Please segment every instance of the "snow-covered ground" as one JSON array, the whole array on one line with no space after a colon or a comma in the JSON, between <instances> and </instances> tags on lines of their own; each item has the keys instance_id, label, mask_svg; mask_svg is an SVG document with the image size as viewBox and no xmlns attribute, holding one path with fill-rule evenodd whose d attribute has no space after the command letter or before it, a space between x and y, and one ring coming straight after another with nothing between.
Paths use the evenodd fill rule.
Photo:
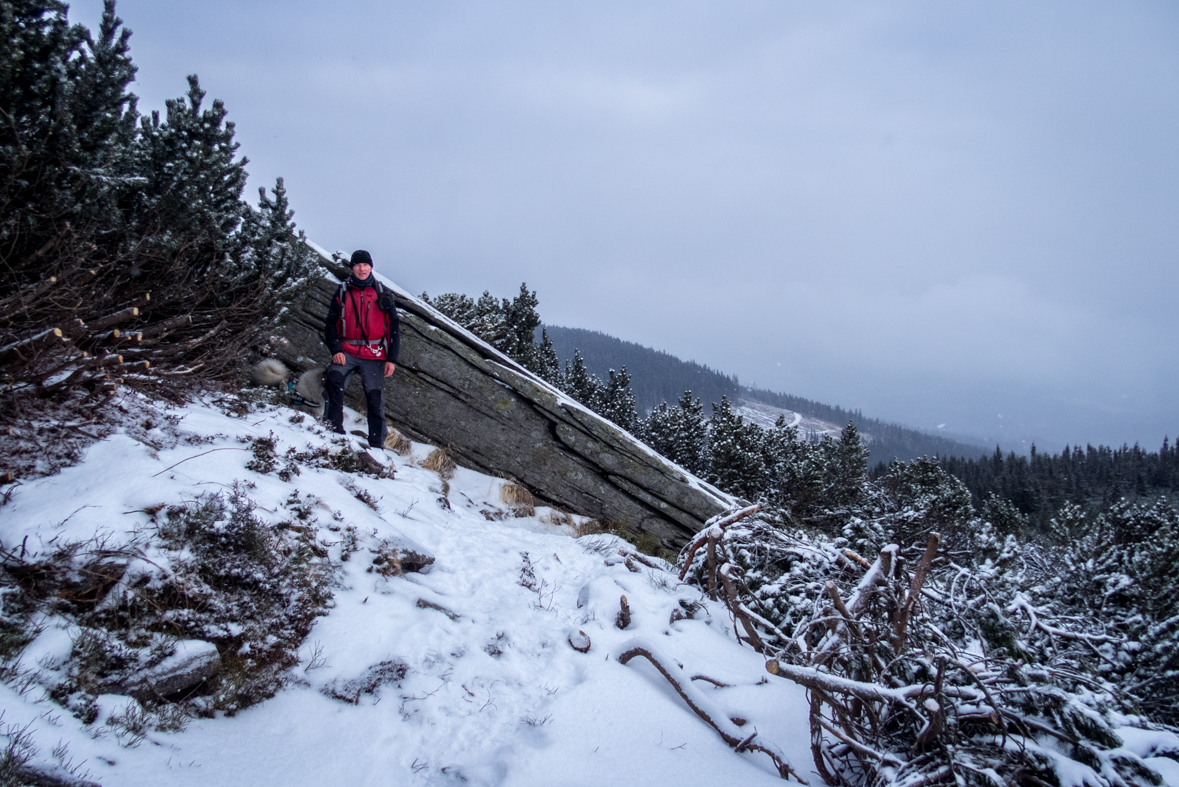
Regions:
<instances>
[{"instance_id":1,"label":"snow-covered ground","mask_svg":"<svg viewBox=\"0 0 1179 787\"><path fill-rule=\"evenodd\" d=\"M761 657L737 641L727 612L669 573L622 559L633 548L611 535L576 536L570 520L544 508L516 517L499 495L505 481L460 468L446 481L420 465L433 447L417 443L408 457L376 451L377 459L397 468L393 479L306 466L289 480L248 469L250 440L274 436L280 458L288 449L340 448L340 439L282 406L267 405L235 417L211 401L195 401L162 417L158 406L128 392L124 426L89 448L80 462L58 474L16 486L0 510L0 537L6 550L23 549L29 561L69 541L102 540L107 548L133 541L146 560L165 558L151 549L160 509L245 481L259 517L273 525L289 518L292 498L312 506L320 523L319 542L339 569L330 612L316 621L287 684L276 696L233 715L193 719L182 732L149 731L139 739L120 726L134 700L113 694L99 696L95 720L87 725L46 696L79 633L66 617L46 617L9 683L0 683L0 748L20 734L37 750L30 765L61 772L61 763L100 785L418 784L533 785L767 785L781 782L768 756L755 752L736 753L695 714L652 665L639 657L622 666L617 657L635 637L660 653L698 699L726 716L745 720L740 732L779 749L803 779L821 785L811 766L806 697L793 683L766 675ZM372 570L376 547L391 540L411 540L437 558L428 572L386 577ZM1178 743L1171 733L1122 729L1125 746L1179 787L1179 762L1149 755ZM615 626L623 594L634 616L626 631ZM1068 786L1092 783L1092 772L1074 763ZM585 654L571 647L583 633L592 643ZM689 680L700 674L726 685Z\"/></svg>"},{"instance_id":2,"label":"snow-covered ground","mask_svg":"<svg viewBox=\"0 0 1179 787\"><path fill-rule=\"evenodd\" d=\"M9 733L24 727L38 751L32 765L68 760L101 785L418 784L591 785L627 784L678 785L781 783L768 756L734 752L685 703L652 665L639 657L623 667L616 659L621 644L640 636L681 664L685 679L702 674L729 685L691 684L728 715L748 720L743 729L780 748L797 771L813 784L805 697L795 685L766 675L761 657L737 642L727 612L667 572L644 567L632 572L618 554L630 546L610 535L576 537L570 525L555 525L547 508L525 517L513 517L498 496L503 480L458 468L444 492L441 476L417 465L432 447L416 443L409 457L377 452L397 469L393 480L306 467L289 481L245 468L251 455L240 438L276 437L279 451L330 445L334 439L308 420L294 424L289 409L270 405L240 418L201 400L172 411L180 420L167 440L154 428L125 428L90 447L81 462L56 475L23 484L0 510L2 544L44 554L57 544L104 534L112 544L151 532L153 507L178 504L239 480L250 482L259 517L278 523L293 492L316 502L325 525L335 510L358 531L360 548L341 567L332 608L312 629L293 685L232 717L193 719L183 732L150 732L137 746L125 747L108 721L131 701L115 694L99 697L99 718L88 726L55 704L38 685L0 685L0 728ZM429 572L386 578L370 570L370 548L387 538L411 538L437 558ZM24 653L26 667L48 669L68 656L74 634L63 618L52 618ZM400 662L406 671L350 704L328 695L372 675L377 664ZM318 538L337 562L345 546L341 533L324 527ZM634 618L625 632L614 626L622 594L628 598ZM568 641L581 631L593 642L588 653L577 652ZM694 616L672 622L672 613L697 606ZM358 489L375 498L376 511L357 498ZM129 393L128 407L148 406Z\"/></svg>"}]
</instances>

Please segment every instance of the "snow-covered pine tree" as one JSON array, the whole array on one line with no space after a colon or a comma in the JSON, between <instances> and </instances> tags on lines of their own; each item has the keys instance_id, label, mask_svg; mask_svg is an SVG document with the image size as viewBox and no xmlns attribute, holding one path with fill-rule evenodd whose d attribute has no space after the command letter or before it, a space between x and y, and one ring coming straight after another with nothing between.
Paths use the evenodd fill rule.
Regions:
<instances>
[{"instance_id":1,"label":"snow-covered pine tree","mask_svg":"<svg viewBox=\"0 0 1179 787\"><path fill-rule=\"evenodd\" d=\"M502 350L519 363L529 368L533 365L535 348L534 340L535 330L541 322L537 309L539 302L535 292L528 290L526 283L522 283L518 295L510 301L503 300L504 324L504 336Z\"/></svg>"},{"instance_id":2,"label":"snow-covered pine tree","mask_svg":"<svg viewBox=\"0 0 1179 787\"><path fill-rule=\"evenodd\" d=\"M1006 498L1002 498L991 492L983 503L982 518L993 525L1000 533L1016 535L1021 538L1025 538L1028 534L1028 518L1023 514Z\"/></svg>"},{"instance_id":3,"label":"snow-covered pine tree","mask_svg":"<svg viewBox=\"0 0 1179 787\"><path fill-rule=\"evenodd\" d=\"M541 343L535 343L535 330L541 324L536 293L522 283L518 295L511 300L495 298L486 290L477 301L457 293L446 293L433 298L423 291L421 298L479 337L568 394L593 411L609 419L628 431L636 429L636 407L629 374L624 368L621 373L610 372L610 381L604 382L589 371L579 352L575 351L573 359L562 369L550 338L543 328Z\"/></svg>"},{"instance_id":4,"label":"snow-covered pine tree","mask_svg":"<svg viewBox=\"0 0 1179 787\"><path fill-rule=\"evenodd\" d=\"M255 246L255 232L244 232L240 222L250 209L240 198L245 179L245 159L236 160L232 126L220 101L203 110L204 93L193 76L186 97L168 102L165 121L156 113L138 123L134 96L126 90L136 73L127 49L129 37L108 1L97 35L67 21L65 4L52 0L21 0L0 5L0 30L6 48L0 66L0 196L0 240L7 272L0 282L0 389L19 396L35 390L41 400L64 390L109 391L119 377L149 384L149 374L215 377L234 373L246 348L270 325L285 287L298 277L298 252L286 243ZM277 197L252 226L270 225L270 240L293 230L284 195Z\"/></svg>"},{"instance_id":5,"label":"snow-covered pine tree","mask_svg":"<svg viewBox=\"0 0 1179 787\"><path fill-rule=\"evenodd\" d=\"M472 326L471 330L478 336L493 346L500 349L506 348L507 330L506 316L507 306L507 299L502 301L485 290L475 303Z\"/></svg>"},{"instance_id":6,"label":"snow-covered pine tree","mask_svg":"<svg viewBox=\"0 0 1179 787\"><path fill-rule=\"evenodd\" d=\"M476 312L474 300L468 296L457 293L445 293L434 298L423 292L420 297L424 302L433 306L465 329L474 333Z\"/></svg>"},{"instance_id":7,"label":"snow-covered pine tree","mask_svg":"<svg viewBox=\"0 0 1179 787\"><path fill-rule=\"evenodd\" d=\"M572 360L566 362L563 376L565 384L565 390L579 402L595 412L601 413L604 395L604 385L598 377L590 373L579 351L575 350Z\"/></svg>"},{"instance_id":8,"label":"snow-covered pine tree","mask_svg":"<svg viewBox=\"0 0 1179 787\"><path fill-rule=\"evenodd\" d=\"M290 209L283 178L279 177L269 196L264 188L259 188L259 204L257 209L248 209L242 229L245 246L242 266L256 275L267 277L280 309L286 309L302 295L313 280L310 275L317 265L314 252L306 245L304 233L296 229L293 219L294 211Z\"/></svg>"},{"instance_id":9,"label":"snow-covered pine tree","mask_svg":"<svg viewBox=\"0 0 1179 787\"><path fill-rule=\"evenodd\" d=\"M692 396L692 391L685 391L680 397L675 408L671 409L671 419L672 429L670 457L684 468L697 475L701 474L706 470L705 459L708 436L708 424L701 399Z\"/></svg>"},{"instance_id":10,"label":"snow-covered pine tree","mask_svg":"<svg viewBox=\"0 0 1179 787\"><path fill-rule=\"evenodd\" d=\"M767 477L764 499L781 512L798 521L804 521L816 512L822 502L827 472L824 456L816 444L801 439L797 427L787 425L784 417L779 416L773 429L767 431L763 445L763 453L767 473Z\"/></svg>"},{"instance_id":11,"label":"snow-covered pine tree","mask_svg":"<svg viewBox=\"0 0 1179 787\"><path fill-rule=\"evenodd\" d=\"M671 411L666 402L660 402L645 419L640 419L636 426L636 436L647 445L663 456L673 461L677 461L673 454L673 428Z\"/></svg>"},{"instance_id":12,"label":"snow-covered pine tree","mask_svg":"<svg viewBox=\"0 0 1179 787\"><path fill-rule=\"evenodd\" d=\"M764 439L763 431L755 424L745 422L743 417L735 414L726 396L722 396L720 404L713 404L713 416L710 422L707 453L709 465L708 480L726 491L750 500L758 500L765 485L765 469L762 446Z\"/></svg>"},{"instance_id":13,"label":"snow-covered pine tree","mask_svg":"<svg viewBox=\"0 0 1179 787\"><path fill-rule=\"evenodd\" d=\"M97 38L91 38L87 30L87 48L91 56L82 69L76 87L76 104L73 115L82 166L80 170L82 191L75 208L86 213L78 218L93 226L118 227L121 213L119 204L138 183L134 157L134 146L138 116L136 96L127 90L137 71L129 55L130 31L122 27L122 22L115 14L115 0L106 0Z\"/></svg>"},{"instance_id":14,"label":"snow-covered pine tree","mask_svg":"<svg viewBox=\"0 0 1179 787\"><path fill-rule=\"evenodd\" d=\"M560 363L551 340L546 330L542 328L541 342L533 347L531 364L527 367L547 382L559 388L563 387Z\"/></svg>"},{"instance_id":15,"label":"snow-covered pine tree","mask_svg":"<svg viewBox=\"0 0 1179 787\"><path fill-rule=\"evenodd\" d=\"M1098 516L1087 530L1053 554L1058 569L1047 583L1044 599L1083 619L1103 622L1105 632L1119 634L1089 668L1106 674L1137 699L1152 717L1172 724L1179 723L1179 594L1179 516L1169 504L1158 502L1148 505L1122 500ZM1082 649L1077 659L1087 659L1090 654Z\"/></svg>"},{"instance_id":16,"label":"snow-covered pine tree","mask_svg":"<svg viewBox=\"0 0 1179 787\"><path fill-rule=\"evenodd\" d=\"M1081 538L1092 524L1081 506L1075 503L1069 503L1064 505L1050 521L1048 535L1051 542L1060 546L1070 545Z\"/></svg>"},{"instance_id":17,"label":"snow-covered pine tree","mask_svg":"<svg viewBox=\"0 0 1179 787\"><path fill-rule=\"evenodd\" d=\"M944 471L935 459L923 457L908 463L892 462L867 504L886 520L886 532L889 540L903 546L922 544L929 533L935 531L941 534L943 543L950 549L969 542L972 525L976 518L969 491L964 484Z\"/></svg>"},{"instance_id":18,"label":"snow-covered pine tree","mask_svg":"<svg viewBox=\"0 0 1179 787\"><path fill-rule=\"evenodd\" d=\"M686 391L679 399L676 406L670 406L665 402L659 403L645 420L639 421L637 436L659 453L694 474L702 475L705 468L704 455L707 443L707 421L703 414L703 406L699 398L694 398L691 391Z\"/></svg>"},{"instance_id":19,"label":"snow-covered pine tree","mask_svg":"<svg viewBox=\"0 0 1179 787\"><path fill-rule=\"evenodd\" d=\"M157 111L142 120L138 143L138 167L146 182L135 191L139 240L143 248L141 272L149 276L181 254L186 255L189 274L199 278L214 272L233 281L250 272L237 268L241 240L236 233L247 208L240 198L246 181L246 158L234 159L239 146L234 139L234 124L226 120L227 111L220 100L214 100L210 108L203 108L205 94L196 75L189 75L186 96L166 101L166 117L162 121Z\"/></svg>"},{"instance_id":20,"label":"snow-covered pine tree","mask_svg":"<svg viewBox=\"0 0 1179 787\"><path fill-rule=\"evenodd\" d=\"M824 495L829 505L836 506L853 506L859 498L867 472L869 451L864 444L854 423L850 421L841 432L839 440L832 445L827 484Z\"/></svg>"},{"instance_id":21,"label":"snow-covered pine tree","mask_svg":"<svg viewBox=\"0 0 1179 787\"><path fill-rule=\"evenodd\" d=\"M136 118L135 97L126 90L136 72L128 53L128 33L114 14L114 3L107 1L97 40L83 26L68 24L66 4L52 0L23 0L5 3L0 18L0 37L6 48L0 60L0 107L5 119L0 125L0 241L6 266L0 285L0 298L20 288L64 271L82 255L99 259L109 254L104 248L94 255L94 243L107 248L111 241L111 230L121 225L118 206L130 182L129 159Z\"/></svg>"},{"instance_id":22,"label":"snow-covered pine tree","mask_svg":"<svg viewBox=\"0 0 1179 787\"><path fill-rule=\"evenodd\" d=\"M608 373L608 377L602 398L602 406L600 414L625 430L634 432L635 427L636 411L634 395L630 387L630 376L625 367L617 374L612 368Z\"/></svg>"}]
</instances>

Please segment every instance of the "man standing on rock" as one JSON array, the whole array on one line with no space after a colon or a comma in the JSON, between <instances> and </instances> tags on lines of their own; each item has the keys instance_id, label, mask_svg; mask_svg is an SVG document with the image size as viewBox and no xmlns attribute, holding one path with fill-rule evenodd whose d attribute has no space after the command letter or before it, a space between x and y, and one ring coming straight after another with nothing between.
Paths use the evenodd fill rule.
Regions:
<instances>
[{"instance_id":1,"label":"man standing on rock","mask_svg":"<svg viewBox=\"0 0 1179 787\"><path fill-rule=\"evenodd\" d=\"M332 430L343 435L343 392L353 374L359 371L365 392L367 411L369 446L383 447L386 431L382 402L383 380L394 373L400 344L399 321L393 294L373 276L372 256L366 250L357 250L351 256L352 275L342 284L333 298L326 317L325 339L332 361L325 373L326 410L325 419Z\"/></svg>"}]
</instances>

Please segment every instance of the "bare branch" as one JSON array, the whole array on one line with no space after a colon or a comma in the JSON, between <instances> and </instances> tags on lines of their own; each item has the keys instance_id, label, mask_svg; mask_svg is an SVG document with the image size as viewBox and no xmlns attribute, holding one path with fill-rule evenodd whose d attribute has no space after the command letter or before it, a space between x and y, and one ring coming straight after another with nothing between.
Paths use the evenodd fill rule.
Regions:
<instances>
[{"instance_id":1,"label":"bare branch","mask_svg":"<svg viewBox=\"0 0 1179 787\"><path fill-rule=\"evenodd\" d=\"M702 529L685 548L686 555L683 559L683 566L679 576L680 582L685 578L690 567L694 556L701 546L705 545L714 532L718 538L725 529L736 522L755 513L760 510L760 505L754 505L739 510L726 512L709 520Z\"/></svg>"},{"instance_id":2,"label":"bare branch","mask_svg":"<svg viewBox=\"0 0 1179 787\"><path fill-rule=\"evenodd\" d=\"M914 574L908 595L900 608L896 623L893 645L895 651L900 652L903 647L910 617L915 606L930 565L937 552L941 536L937 533L930 533L926 549Z\"/></svg>"}]
</instances>

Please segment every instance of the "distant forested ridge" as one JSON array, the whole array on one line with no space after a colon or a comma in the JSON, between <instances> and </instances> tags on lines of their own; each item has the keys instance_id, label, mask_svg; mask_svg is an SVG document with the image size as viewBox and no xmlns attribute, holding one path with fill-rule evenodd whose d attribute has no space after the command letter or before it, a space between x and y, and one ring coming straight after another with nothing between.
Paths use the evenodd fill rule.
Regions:
<instances>
[{"instance_id":1,"label":"distant forested ridge","mask_svg":"<svg viewBox=\"0 0 1179 787\"><path fill-rule=\"evenodd\" d=\"M1050 521L1068 504L1077 504L1090 513L1106 508L1123 499L1144 503L1163 497L1174 499L1179 493L1179 445L1172 445L1166 437L1159 452L1149 452L1137 446L1114 449L1103 446L1067 447L1059 454L1043 454L1032 448L1030 458L1010 453L1004 456L998 447L991 456L974 459L946 456L939 460L942 467L965 484L971 493L974 505L981 510L992 496L1007 500L1037 529L1045 531Z\"/></svg>"},{"instance_id":2,"label":"distant forested ridge","mask_svg":"<svg viewBox=\"0 0 1179 787\"><path fill-rule=\"evenodd\" d=\"M589 371L605 380L611 369L617 370L626 367L631 376L631 386L639 414L646 414L661 403L674 403L687 390L706 403L719 403L723 396L733 400L739 398L741 387L736 376L729 376L693 361L684 361L668 353L619 339L598 331L547 325L544 328L559 359L563 361L571 360L575 351L579 351Z\"/></svg>"},{"instance_id":3,"label":"distant forested ridge","mask_svg":"<svg viewBox=\"0 0 1179 787\"><path fill-rule=\"evenodd\" d=\"M546 325L544 329L559 359L567 361L578 351L590 373L605 378L611 370L627 369L639 414L646 415L661 403L674 404L686 390L707 405L717 404L727 397L732 404L743 400L759 402L828 422L839 428L852 421L861 433L868 435L872 463L877 464L895 460L907 461L923 456L951 456L982 457L986 449L866 417L858 410L848 410L799 397L741 385L736 376L729 376L693 361L684 361L668 353L618 339L603 332Z\"/></svg>"}]
</instances>

